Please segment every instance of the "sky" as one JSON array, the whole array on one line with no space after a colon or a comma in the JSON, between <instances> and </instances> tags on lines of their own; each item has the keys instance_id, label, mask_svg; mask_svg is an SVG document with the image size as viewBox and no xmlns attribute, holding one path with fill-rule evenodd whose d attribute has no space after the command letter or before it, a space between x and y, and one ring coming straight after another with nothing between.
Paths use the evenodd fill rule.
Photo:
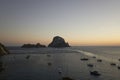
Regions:
<instances>
[{"instance_id":1,"label":"sky","mask_svg":"<svg viewBox=\"0 0 120 80\"><path fill-rule=\"evenodd\" d=\"M120 0L0 0L0 42L6 45L21 45L25 43L35 43L39 42L39 43L47 45L51 42L53 37L56 36L60 36L64 38L66 42L73 46L78 46L99 45L120 45Z\"/></svg>"}]
</instances>

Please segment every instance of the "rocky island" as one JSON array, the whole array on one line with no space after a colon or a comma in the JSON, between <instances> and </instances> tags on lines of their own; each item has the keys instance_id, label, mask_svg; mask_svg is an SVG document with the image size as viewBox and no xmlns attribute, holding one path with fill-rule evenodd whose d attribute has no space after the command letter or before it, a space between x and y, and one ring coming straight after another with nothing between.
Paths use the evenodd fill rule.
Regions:
<instances>
[{"instance_id":1,"label":"rocky island","mask_svg":"<svg viewBox=\"0 0 120 80\"><path fill-rule=\"evenodd\" d=\"M9 54L9 52L6 47L2 44L0 42L0 56L4 55Z\"/></svg>"},{"instance_id":2,"label":"rocky island","mask_svg":"<svg viewBox=\"0 0 120 80\"><path fill-rule=\"evenodd\" d=\"M59 48L66 47L70 47L68 43L66 42L65 41L62 37L58 36L55 36L52 41L48 46L49 47Z\"/></svg>"},{"instance_id":3,"label":"rocky island","mask_svg":"<svg viewBox=\"0 0 120 80\"><path fill-rule=\"evenodd\" d=\"M39 43L35 44L25 44L20 47L22 48L45 48L46 46Z\"/></svg>"}]
</instances>

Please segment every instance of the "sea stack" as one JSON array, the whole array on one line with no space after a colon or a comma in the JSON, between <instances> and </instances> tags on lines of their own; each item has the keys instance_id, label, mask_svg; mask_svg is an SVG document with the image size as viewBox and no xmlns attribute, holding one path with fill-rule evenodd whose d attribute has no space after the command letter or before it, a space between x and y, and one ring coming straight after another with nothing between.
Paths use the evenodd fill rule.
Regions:
<instances>
[{"instance_id":1,"label":"sea stack","mask_svg":"<svg viewBox=\"0 0 120 80\"><path fill-rule=\"evenodd\" d=\"M4 45L0 43L0 56L4 55L9 54L9 52Z\"/></svg>"},{"instance_id":2,"label":"sea stack","mask_svg":"<svg viewBox=\"0 0 120 80\"><path fill-rule=\"evenodd\" d=\"M62 37L58 36L55 36L52 41L48 46L48 47L61 48L66 47L70 47L68 43L66 42L65 41Z\"/></svg>"}]
</instances>

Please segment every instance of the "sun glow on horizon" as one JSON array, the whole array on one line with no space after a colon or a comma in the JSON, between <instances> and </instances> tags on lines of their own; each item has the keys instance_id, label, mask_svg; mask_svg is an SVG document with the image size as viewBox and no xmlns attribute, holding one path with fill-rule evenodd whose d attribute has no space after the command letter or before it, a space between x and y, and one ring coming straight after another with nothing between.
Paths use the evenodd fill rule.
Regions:
<instances>
[{"instance_id":1,"label":"sun glow on horizon","mask_svg":"<svg viewBox=\"0 0 120 80\"><path fill-rule=\"evenodd\" d=\"M66 42L73 46L102 45L120 45L120 1L118 0L111 1L103 0L97 0L99 1L93 0L56 0L58 1L52 0L25 0L27 1L19 0L16 1L12 0L11 2L8 0L2 0L0 3L0 11L1 9L0 18L0 42L6 45L21 45L27 43L35 43L39 42L39 43L47 45L51 42L53 37L56 36L60 36L64 38Z\"/></svg>"},{"instance_id":2,"label":"sun glow on horizon","mask_svg":"<svg viewBox=\"0 0 120 80\"><path fill-rule=\"evenodd\" d=\"M114 40L116 39L112 40L114 39L109 40L103 39L99 40L101 39L92 40L90 39L86 40L80 39L76 38L78 39L72 38L74 39L70 38L72 39L68 38L65 38L66 43L67 42L72 46L120 46L120 40ZM37 39L35 40L34 38L32 39L33 38L29 39L23 39L15 40L17 39L13 40L3 41L1 42L8 46L14 46L12 45L16 46L19 45L17 46L21 46L21 45L29 43L34 44L39 43L43 44L47 46L52 40L53 37L50 38L52 39Z\"/></svg>"}]
</instances>

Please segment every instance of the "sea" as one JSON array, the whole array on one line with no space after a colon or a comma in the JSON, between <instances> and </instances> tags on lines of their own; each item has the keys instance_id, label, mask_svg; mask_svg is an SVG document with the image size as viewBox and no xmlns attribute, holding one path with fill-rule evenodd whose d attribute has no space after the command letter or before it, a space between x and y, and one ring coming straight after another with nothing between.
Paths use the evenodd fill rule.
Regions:
<instances>
[{"instance_id":1,"label":"sea","mask_svg":"<svg viewBox=\"0 0 120 80\"><path fill-rule=\"evenodd\" d=\"M10 46L12 47L7 47L9 50L11 54L10 54L0 57L0 64L3 68L2 72L1 70L0 73L0 80L63 80L63 77L68 77L74 80L120 80L120 69L117 67L120 67L120 46L77 46L65 48L25 48ZM94 71L96 71L101 75L94 75L90 73ZM94 66L88 66L88 64L92 64ZM83 60L86 59L88 60Z\"/></svg>"}]
</instances>

